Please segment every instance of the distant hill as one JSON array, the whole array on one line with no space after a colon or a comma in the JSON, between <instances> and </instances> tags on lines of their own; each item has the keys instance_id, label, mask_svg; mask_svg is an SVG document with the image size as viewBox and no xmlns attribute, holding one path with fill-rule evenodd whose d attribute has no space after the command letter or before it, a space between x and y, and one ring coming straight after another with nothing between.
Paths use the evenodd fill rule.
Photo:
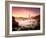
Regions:
<instances>
[{"instance_id":1,"label":"distant hill","mask_svg":"<svg viewBox=\"0 0 46 38\"><path fill-rule=\"evenodd\" d=\"M30 17L33 19L40 19L40 15L38 15L34 17Z\"/></svg>"},{"instance_id":2,"label":"distant hill","mask_svg":"<svg viewBox=\"0 0 46 38\"><path fill-rule=\"evenodd\" d=\"M40 21L40 15L38 15L34 17L32 17L32 19L36 19L39 23Z\"/></svg>"},{"instance_id":3,"label":"distant hill","mask_svg":"<svg viewBox=\"0 0 46 38\"><path fill-rule=\"evenodd\" d=\"M21 17L14 17L17 19L27 19L29 18Z\"/></svg>"}]
</instances>

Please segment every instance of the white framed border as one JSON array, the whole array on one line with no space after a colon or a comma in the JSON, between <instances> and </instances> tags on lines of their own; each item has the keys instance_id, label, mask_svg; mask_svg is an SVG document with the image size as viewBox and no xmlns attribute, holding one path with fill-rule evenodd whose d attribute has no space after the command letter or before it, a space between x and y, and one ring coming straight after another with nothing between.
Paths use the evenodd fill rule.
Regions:
<instances>
[{"instance_id":1,"label":"white framed border","mask_svg":"<svg viewBox=\"0 0 46 38\"><path fill-rule=\"evenodd\" d=\"M10 5L9 9L10 7L9 12L10 16L9 21L10 25L9 26L9 34L22 34L33 33L43 33L43 6L41 5L29 5L17 4L10 4ZM31 7L40 8L40 30L36 30L24 31L12 31L12 9L13 5L15 7Z\"/></svg>"}]
</instances>

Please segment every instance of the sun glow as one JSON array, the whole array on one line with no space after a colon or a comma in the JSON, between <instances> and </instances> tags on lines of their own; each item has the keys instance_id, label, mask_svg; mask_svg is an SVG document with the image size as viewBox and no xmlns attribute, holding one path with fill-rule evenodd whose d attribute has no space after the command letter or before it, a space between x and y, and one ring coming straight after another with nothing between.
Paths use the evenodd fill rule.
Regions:
<instances>
[{"instance_id":1,"label":"sun glow","mask_svg":"<svg viewBox=\"0 0 46 38\"><path fill-rule=\"evenodd\" d=\"M39 8L25 8L21 7L23 8L17 7L13 7L12 12L12 16L17 17L22 17L26 18L39 15L40 13L39 14L40 10Z\"/></svg>"}]
</instances>

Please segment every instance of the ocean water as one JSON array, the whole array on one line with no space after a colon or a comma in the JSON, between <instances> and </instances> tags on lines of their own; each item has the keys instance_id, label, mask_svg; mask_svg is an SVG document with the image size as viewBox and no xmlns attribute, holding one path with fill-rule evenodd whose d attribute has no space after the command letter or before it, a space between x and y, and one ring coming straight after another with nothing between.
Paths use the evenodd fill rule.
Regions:
<instances>
[{"instance_id":1,"label":"ocean water","mask_svg":"<svg viewBox=\"0 0 46 38\"><path fill-rule=\"evenodd\" d=\"M32 27L32 25L35 26L37 25L37 21L35 19L31 19L29 20L28 18L28 20L16 19L15 19L19 24L19 26L31 27L30 26Z\"/></svg>"}]
</instances>

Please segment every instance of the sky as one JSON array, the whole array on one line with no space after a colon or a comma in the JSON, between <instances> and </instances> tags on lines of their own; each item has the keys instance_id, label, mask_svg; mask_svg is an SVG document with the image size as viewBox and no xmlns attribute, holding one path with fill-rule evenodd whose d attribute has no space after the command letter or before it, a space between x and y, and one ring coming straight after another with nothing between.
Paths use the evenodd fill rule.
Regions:
<instances>
[{"instance_id":1,"label":"sky","mask_svg":"<svg viewBox=\"0 0 46 38\"><path fill-rule=\"evenodd\" d=\"M30 17L39 15L40 13L40 8L34 8L30 7L32 8L28 7L12 7L12 16L17 17L24 17L28 18L30 14Z\"/></svg>"}]
</instances>

